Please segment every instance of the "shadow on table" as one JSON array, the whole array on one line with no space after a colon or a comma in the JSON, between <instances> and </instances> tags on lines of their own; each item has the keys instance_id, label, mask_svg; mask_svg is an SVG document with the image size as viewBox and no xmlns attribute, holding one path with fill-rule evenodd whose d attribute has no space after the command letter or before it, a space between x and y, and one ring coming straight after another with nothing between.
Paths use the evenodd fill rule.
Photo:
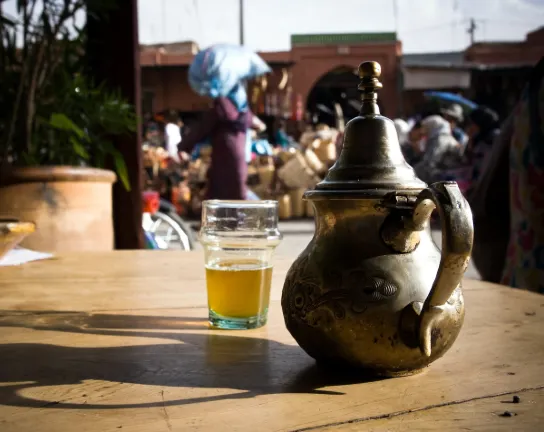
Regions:
<instances>
[{"instance_id":1,"label":"shadow on table","mask_svg":"<svg viewBox=\"0 0 544 432\"><path fill-rule=\"evenodd\" d=\"M343 393L320 389L324 387L373 381L377 379L365 375L320 369L299 347L261 338L241 336L207 331L207 320L199 318L95 314L76 312L24 312L0 311L0 326L29 328L35 330L69 332L83 334L161 339L168 339L175 342L140 345L138 341L122 341L133 345L96 347L70 347L50 344L24 343L0 344L0 403L4 405L43 408L104 409L163 407L230 399L252 398L259 395L285 393L308 393L332 395L342 395ZM64 401L48 401L33 399L22 395L23 390L37 387L80 384L86 380L96 380L127 384L137 384L167 387L230 389L243 392L172 400L157 400L145 403L108 404L88 403L85 399L88 387L82 387L81 395L75 396L72 390L70 399L80 399L79 403ZM93 399L102 395L101 389L94 386Z\"/></svg>"}]
</instances>

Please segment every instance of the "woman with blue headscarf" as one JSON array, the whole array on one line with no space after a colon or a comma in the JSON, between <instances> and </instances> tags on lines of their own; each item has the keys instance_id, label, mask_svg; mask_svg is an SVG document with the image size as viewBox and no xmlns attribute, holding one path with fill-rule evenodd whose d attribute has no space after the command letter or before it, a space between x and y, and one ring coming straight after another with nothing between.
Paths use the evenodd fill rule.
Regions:
<instances>
[{"instance_id":1,"label":"woman with blue headscarf","mask_svg":"<svg viewBox=\"0 0 544 432\"><path fill-rule=\"evenodd\" d=\"M219 97L213 100L213 106L204 116L201 121L194 124L184 136L178 147L180 152L190 153L196 144L208 137L212 148L211 163L208 173L208 185L206 199L215 199L244 200L247 196L246 132L252 123L253 116L249 109L241 111L230 97Z\"/></svg>"},{"instance_id":2,"label":"woman with blue headscarf","mask_svg":"<svg viewBox=\"0 0 544 432\"><path fill-rule=\"evenodd\" d=\"M190 153L196 144L208 138L212 148L211 163L208 173L207 199L243 200L247 198L247 166L246 157L247 141L246 137L248 129L255 123L253 115L249 109L244 80L269 72L269 67L255 54L242 47L223 45L216 45L198 53L189 69L189 84L196 93L213 98L213 105L200 122L194 124L183 138L178 147L181 154Z\"/></svg>"}]
</instances>

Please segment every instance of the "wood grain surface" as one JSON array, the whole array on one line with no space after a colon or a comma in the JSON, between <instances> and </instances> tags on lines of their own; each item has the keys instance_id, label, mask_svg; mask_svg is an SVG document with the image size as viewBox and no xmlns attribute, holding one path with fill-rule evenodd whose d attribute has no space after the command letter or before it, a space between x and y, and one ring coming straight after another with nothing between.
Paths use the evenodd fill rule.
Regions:
<instances>
[{"instance_id":1,"label":"wood grain surface","mask_svg":"<svg viewBox=\"0 0 544 432\"><path fill-rule=\"evenodd\" d=\"M542 335L544 316L544 296L478 281L465 281L466 319L461 335L451 351L418 376L390 379L373 379L354 372L321 370L297 345L285 329L278 300L290 259L276 258L269 325L261 329L246 331L213 331L208 329L203 261L201 253L142 251L71 255L17 267L0 269L0 432L41 431L228 431L459 430L541 430L544 381L544 339ZM518 395L520 404L502 403ZM499 416L505 411L516 413L511 417Z\"/></svg>"},{"instance_id":2,"label":"wood grain surface","mask_svg":"<svg viewBox=\"0 0 544 432\"><path fill-rule=\"evenodd\" d=\"M539 389L504 394L496 397L484 397L461 403L444 404L410 412L394 413L377 419L364 421L357 421L319 429L322 432L383 431L485 431L493 432L498 431L542 431L544 423L544 411L542 407L544 403L544 389ZM516 395L519 399L520 403L514 403L513 400Z\"/></svg>"}]
</instances>

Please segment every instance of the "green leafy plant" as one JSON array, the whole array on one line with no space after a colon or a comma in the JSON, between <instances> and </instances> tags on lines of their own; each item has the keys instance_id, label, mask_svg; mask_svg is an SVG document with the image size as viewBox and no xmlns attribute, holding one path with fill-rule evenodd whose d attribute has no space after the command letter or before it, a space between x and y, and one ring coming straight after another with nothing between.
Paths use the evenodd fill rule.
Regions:
<instances>
[{"instance_id":1,"label":"green leafy plant","mask_svg":"<svg viewBox=\"0 0 544 432\"><path fill-rule=\"evenodd\" d=\"M4 10L5 1L0 0L0 127L0 169L7 164L15 166L28 165L63 165L105 167L108 157L112 159L117 173L125 188L130 189L126 165L121 155L112 143L112 137L135 132L137 123L133 107L121 98L119 92L111 91L102 83L95 83L85 75L84 49L85 43L84 25L80 25L85 13L85 0L17 0L11 14Z\"/></svg>"},{"instance_id":2,"label":"green leafy plant","mask_svg":"<svg viewBox=\"0 0 544 432\"><path fill-rule=\"evenodd\" d=\"M59 111L51 114L47 122L52 129L46 144L48 151L42 151L39 156L42 161L47 157L55 160L62 159L64 163L72 165L86 164L96 167L104 167L108 156L112 158L118 175L126 189L130 188L127 169L121 154L112 144L111 137L129 132L136 132L137 123L133 107L124 101L117 92L108 91L103 84L95 85L83 75L76 75L72 81L66 80L67 85L62 93L63 97L59 99ZM63 149L70 150L64 155L55 152Z\"/></svg>"}]
</instances>

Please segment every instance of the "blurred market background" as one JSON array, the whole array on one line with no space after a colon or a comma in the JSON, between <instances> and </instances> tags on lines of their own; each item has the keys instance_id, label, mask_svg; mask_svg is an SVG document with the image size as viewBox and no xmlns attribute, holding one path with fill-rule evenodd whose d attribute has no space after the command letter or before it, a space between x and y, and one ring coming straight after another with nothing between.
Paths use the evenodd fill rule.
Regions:
<instances>
[{"instance_id":1,"label":"blurred market background","mask_svg":"<svg viewBox=\"0 0 544 432\"><path fill-rule=\"evenodd\" d=\"M111 204L107 195L87 206L85 219L68 216L55 222L49 238L28 245L48 250L101 249L114 245L118 248L190 249L198 247L198 226L203 198L277 199L280 204L280 216L286 236L284 249L296 255L306 245L313 232L313 208L302 200L302 193L318 183L340 155L344 125L359 113L357 65L371 59L381 64L380 113L394 120L405 157L424 181L457 180L467 197L475 183L494 136L516 104L532 70L544 53L544 3L540 0L313 0L132 0L128 1L70 0L2 0L1 9L3 94L2 135L2 167L39 166L86 166L111 168L117 175ZM229 157L211 163L218 146L209 118L217 120L219 99L249 119L245 134L227 137L243 149L231 165ZM447 164L436 154L430 166L427 159L434 127L447 127L455 158ZM247 59L244 73L236 66L237 82L229 86L223 82L225 64L241 52ZM14 214L19 206L4 198L2 213ZM104 229L92 237L85 232L92 222ZM225 185L239 177L243 184L234 192ZM33 220L49 220L45 210ZM4 185L20 182L21 177L13 176ZM113 213L113 229L107 225L109 212ZM28 196L17 190L9 198ZM70 223L81 225L64 233ZM91 208L101 208L95 219Z\"/></svg>"}]
</instances>

